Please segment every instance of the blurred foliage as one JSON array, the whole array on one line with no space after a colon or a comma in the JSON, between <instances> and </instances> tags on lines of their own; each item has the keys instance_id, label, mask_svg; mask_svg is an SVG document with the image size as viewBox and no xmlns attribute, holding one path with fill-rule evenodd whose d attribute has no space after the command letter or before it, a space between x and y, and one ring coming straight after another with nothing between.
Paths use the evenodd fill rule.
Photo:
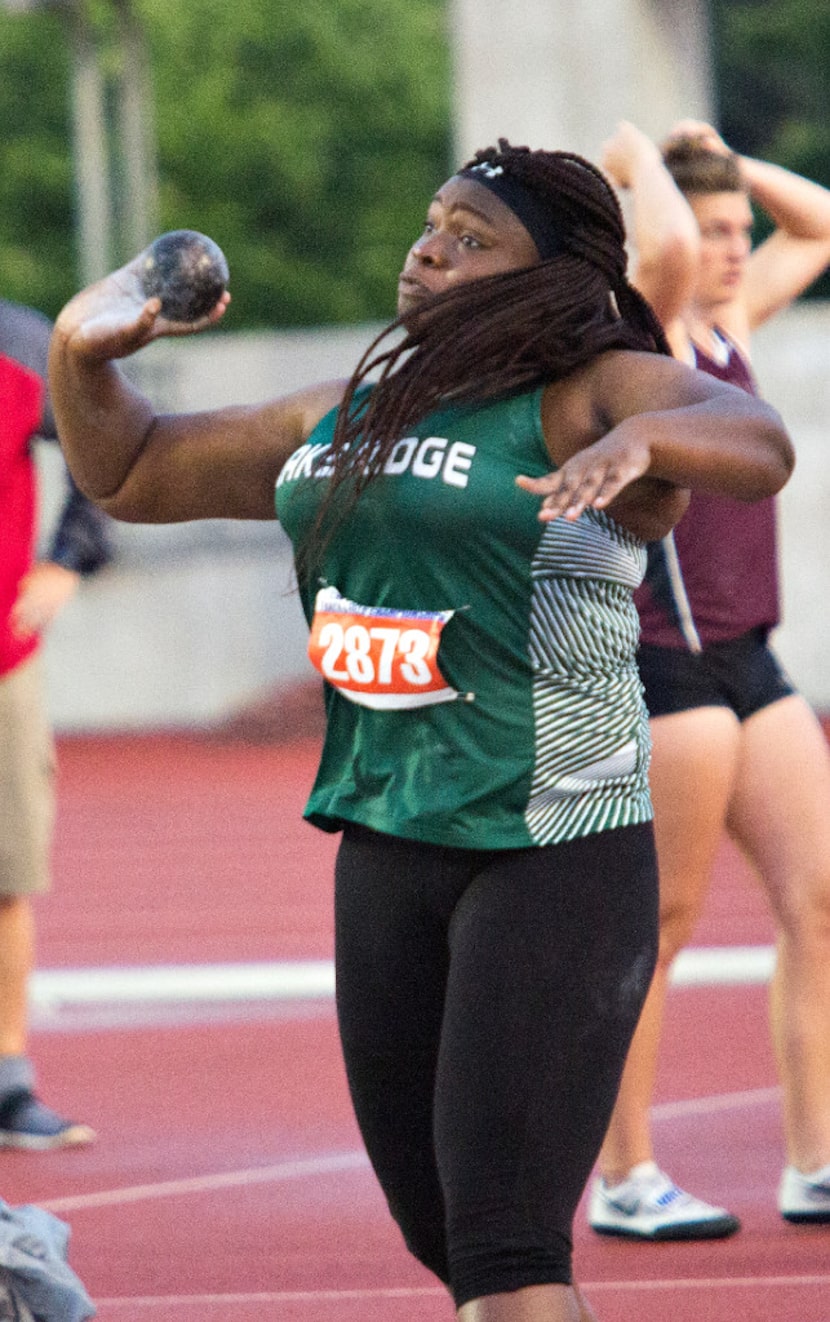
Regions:
<instances>
[{"instance_id":1,"label":"blurred foliage","mask_svg":"<svg viewBox=\"0 0 830 1322\"><path fill-rule=\"evenodd\" d=\"M230 257L234 301L224 324L230 329L385 320L393 311L395 276L420 223L426 200L450 167L450 55L445 0L305 0L297 6L263 0L132 1L150 46L160 185L158 231L188 226L212 234ZM74 229L70 56L65 6L45 4L29 13L0 12L0 291L4 295L55 313L78 284ZM712 0L721 131L736 149L776 161L830 185L830 117L828 113L830 5L809 0ZM108 118L115 124L120 52L114 7L129 0L73 0L87 8L109 90Z\"/></svg>"},{"instance_id":2,"label":"blurred foliage","mask_svg":"<svg viewBox=\"0 0 830 1322\"><path fill-rule=\"evenodd\" d=\"M305 0L299 5L274 5L272 0L207 0L171 7L168 0L145 0L148 29L153 35L163 230L185 224L210 233L231 257L234 299L248 321L267 326L357 321L393 315L396 274L429 198L447 171L449 144L449 76L443 0Z\"/></svg>"},{"instance_id":3,"label":"blurred foliage","mask_svg":"<svg viewBox=\"0 0 830 1322\"><path fill-rule=\"evenodd\" d=\"M8 15L3 12L0 16L0 222L0 295L54 312L77 285L71 203L74 170L69 148L68 101L68 55L62 22L54 14Z\"/></svg>"},{"instance_id":4,"label":"blurred foliage","mask_svg":"<svg viewBox=\"0 0 830 1322\"><path fill-rule=\"evenodd\" d=\"M200 0L171 6L168 0L134 0L150 46L160 183L158 230L188 227L208 233L224 248L231 266L234 301L224 324L229 328L351 323L393 316L396 278L404 253L419 230L426 202L450 168L449 52L444 0L305 0L299 5L274 5L271 0ZM73 234L69 32L57 11L13 15L0 11L0 290L7 297L35 304L53 315L78 285ZM89 11L113 97L117 88L119 48L113 10L106 0L92 0Z\"/></svg>"},{"instance_id":5,"label":"blurred foliage","mask_svg":"<svg viewBox=\"0 0 830 1322\"><path fill-rule=\"evenodd\" d=\"M777 162L830 188L830 3L813 0L711 0L716 83L719 103L719 126L727 143L741 153ZM815 296L830 297L830 274L826 274L809 292ZM761 217L757 237L762 237L769 227Z\"/></svg>"}]
</instances>

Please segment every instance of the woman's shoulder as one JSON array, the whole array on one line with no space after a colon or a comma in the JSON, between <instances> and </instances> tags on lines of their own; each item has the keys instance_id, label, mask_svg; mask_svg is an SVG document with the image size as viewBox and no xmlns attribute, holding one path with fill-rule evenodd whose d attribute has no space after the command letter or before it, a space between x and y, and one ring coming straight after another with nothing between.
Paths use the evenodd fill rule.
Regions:
<instances>
[{"instance_id":1,"label":"woman's shoulder","mask_svg":"<svg viewBox=\"0 0 830 1322\"><path fill-rule=\"evenodd\" d=\"M556 446L555 460L599 439L621 421L636 414L672 409L698 403L723 387L683 362L667 354L637 350L613 349L602 353L560 381L552 383L545 391L542 408L544 429L549 446Z\"/></svg>"},{"instance_id":2,"label":"woman's shoulder","mask_svg":"<svg viewBox=\"0 0 830 1322\"><path fill-rule=\"evenodd\" d=\"M616 348L604 351L560 380L549 385L544 393L546 406L567 407L571 410L602 407L604 401L623 392L627 395L640 390L649 391L657 382L665 382L688 373L688 367L677 359L666 354L633 349Z\"/></svg>"},{"instance_id":3,"label":"woman's shoulder","mask_svg":"<svg viewBox=\"0 0 830 1322\"><path fill-rule=\"evenodd\" d=\"M302 388L291 394L268 402L260 406L260 412L266 425L270 424L277 428L288 425L297 445L309 438L323 418L339 406L345 394L346 382L341 380L332 380Z\"/></svg>"}]
</instances>

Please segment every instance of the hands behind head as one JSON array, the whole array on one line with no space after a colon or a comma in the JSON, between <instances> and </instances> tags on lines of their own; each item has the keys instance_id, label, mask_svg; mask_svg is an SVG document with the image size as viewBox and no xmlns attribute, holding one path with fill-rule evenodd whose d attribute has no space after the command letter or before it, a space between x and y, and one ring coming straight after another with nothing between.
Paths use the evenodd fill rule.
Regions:
<instances>
[{"instance_id":1,"label":"hands behind head","mask_svg":"<svg viewBox=\"0 0 830 1322\"><path fill-rule=\"evenodd\" d=\"M724 155L732 155L731 150L714 127L705 122L691 119L687 119L675 123L660 148L664 150L673 143L681 139L690 140L709 151Z\"/></svg>"},{"instance_id":2,"label":"hands behind head","mask_svg":"<svg viewBox=\"0 0 830 1322\"><path fill-rule=\"evenodd\" d=\"M660 153L655 143L644 133L632 123L628 121L620 121L611 137L604 142L600 162L601 168L618 188L625 189L632 187L635 171L639 164L650 161L660 164Z\"/></svg>"},{"instance_id":3,"label":"hands behind head","mask_svg":"<svg viewBox=\"0 0 830 1322\"><path fill-rule=\"evenodd\" d=\"M76 353L93 360L103 360L126 357L156 338L194 334L216 324L224 314L232 296L227 292L223 293L209 314L192 322L173 321L160 316L161 298L146 298L141 283L141 256L78 293L65 307L56 320L56 331Z\"/></svg>"},{"instance_id":4,"label":"hands behind head","mask_svg":"<svg viewBox=\"0 0 830 1322\"><path fill-rule=\"evenodd\" d=\"M660 162L662 153L670 146L680 141L690 141L709 151L722 155L732 155L731 150L713 127L704 121L685 119L675 123L664 141L658 146L643 132L632 123L624 120L619 122L613 134L603 145L600 161L601 168L618 188L627 189L633 187L635 172L640 165Z\"/></svg>"}]
</instances>

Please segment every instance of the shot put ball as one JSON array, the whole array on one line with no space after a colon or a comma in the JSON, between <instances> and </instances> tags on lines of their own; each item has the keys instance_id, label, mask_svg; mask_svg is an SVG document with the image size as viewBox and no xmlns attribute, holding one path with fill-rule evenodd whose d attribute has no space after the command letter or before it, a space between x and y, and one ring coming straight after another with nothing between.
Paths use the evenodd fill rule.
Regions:
<instances>
[{"instance_id":1,"label":"shot put ball","mask_svg":"<svg viewBox=\"0 0 830 1322\"><path fill-rule=\"evenodd\" d=\"M160 297L161 313L166 319L179 322L196 321L210 312L225 289L229 276L228 266L224 255L213 239L192 230L174 230L157 237L141 256L141 286L146 297Z\"/></svg>"}]
</instances>

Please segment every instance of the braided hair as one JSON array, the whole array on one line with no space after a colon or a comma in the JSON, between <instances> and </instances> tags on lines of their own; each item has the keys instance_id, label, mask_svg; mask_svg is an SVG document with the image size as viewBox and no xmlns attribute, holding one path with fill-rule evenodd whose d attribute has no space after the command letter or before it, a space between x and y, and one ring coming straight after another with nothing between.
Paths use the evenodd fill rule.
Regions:
<instances>
[{"instance_id":1,"label":"braided hair","mask_svg":"<svg viewBox=\"0 0 830 1322\"><path fill-rule=\"evenodd\" d=\"M617 197L601 171L577 154L521 148L499 138L498 145L478 152L459 173L487 165L511 176L548 209L563 251L528 268L476 279L429 298L390 324L369 346L348 383L326 459L333 476L310 538L319 548L331 534L333 500L337 503L336 525L365 486L379 474L391 450L411 426L440 405L485 401L560 378L609 348L671 353L663 331L650 306L626 279L625 226ZM345 503L336 494L348 478L350 493ZM360 390L374 377L376 382L370 394Z\"/></svg>"}]
</instances>

